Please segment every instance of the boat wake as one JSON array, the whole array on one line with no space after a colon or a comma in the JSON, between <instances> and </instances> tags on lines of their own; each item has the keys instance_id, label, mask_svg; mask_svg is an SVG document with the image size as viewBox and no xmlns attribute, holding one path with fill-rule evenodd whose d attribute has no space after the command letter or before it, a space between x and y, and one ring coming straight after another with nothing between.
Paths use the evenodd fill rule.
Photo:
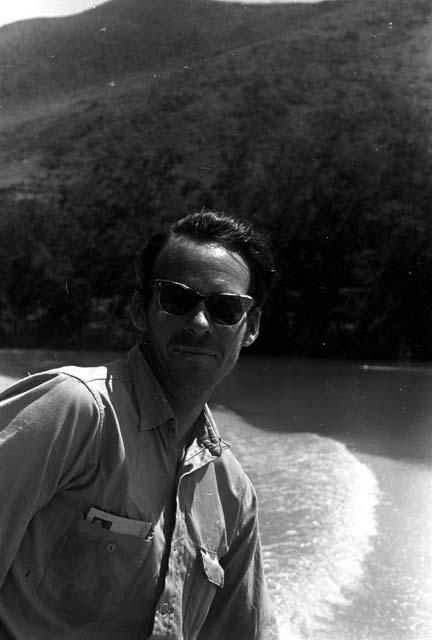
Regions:
<instances>
[{"instance_id":1,"label":"boat wake","mask_svg":"<svg viewBox=\"0 0 432 640\"><path fill-rule=\"evenodd\" d=\"M218 407L214 412L221 431L256 487L260 506L260 518L264 557L270 592L276 609L282 640L303 640L311 638L328 638L336 604L350 606L350 594L361 588L364 562L376 533L375 510L379 497L377 482L372 472L340 443L332 439L308 433L277 433L253 427L238 415L223 407Z\"/></svg>"}]
</instances>

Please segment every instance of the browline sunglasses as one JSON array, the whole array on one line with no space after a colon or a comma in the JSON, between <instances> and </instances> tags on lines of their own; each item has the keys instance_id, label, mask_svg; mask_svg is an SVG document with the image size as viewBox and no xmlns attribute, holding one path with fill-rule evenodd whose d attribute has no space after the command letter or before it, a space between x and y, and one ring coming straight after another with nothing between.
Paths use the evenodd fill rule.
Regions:
<instances>
[{"instance_id":1,"label":"browline sunglasses","mask_svg":"<svg viewBox=\"0 0 432 640\"><path fill-rule=\"evenodd\" d=\"M228 326L233 326L239 323L245 314L250 310L254 303L254 299L250 296L230 293L216 293L205 295L190 287L184 284L169 280L161 279L151 280L151 286L157 289L159 308L167 314L177 316L186 314L196 307L198 303L204 302L208 313L213 321L218 324Z\"/></svg>"}]
</instances>

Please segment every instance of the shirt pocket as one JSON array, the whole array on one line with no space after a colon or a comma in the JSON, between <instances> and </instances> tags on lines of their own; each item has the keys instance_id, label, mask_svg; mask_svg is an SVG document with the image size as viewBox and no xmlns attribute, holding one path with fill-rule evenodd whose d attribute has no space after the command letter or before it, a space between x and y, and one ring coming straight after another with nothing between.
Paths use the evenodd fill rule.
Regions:
<instances>
[{"instance_id":1,"label":"shirt pocket","mask_svg":"<svg viewBox=\"0 0 432 640\"><path fill-rule=\"evenodd\" d=\"M142 538L125 534L114 533L85 520L81 519L74 522L60 541L47 565L42 579L37 588L39 599L64 620L79 625L95 621L113 619L149 555L152 548L152 536Z\"/></svg>"},{"instance_id":2,"label":"shirt pocket","mask_svg":"<svg viewBox=\"0 0 432 640\"><path fill-rule=\"evenodd\" d=\"M198 551L192 578L192 581L186 606L184 617L185 637L190 638L195 638L204 623L213 600L218 589L224 588L224 570L220 564L217 553L201 546Z\"/></svg>"}]
</instances>

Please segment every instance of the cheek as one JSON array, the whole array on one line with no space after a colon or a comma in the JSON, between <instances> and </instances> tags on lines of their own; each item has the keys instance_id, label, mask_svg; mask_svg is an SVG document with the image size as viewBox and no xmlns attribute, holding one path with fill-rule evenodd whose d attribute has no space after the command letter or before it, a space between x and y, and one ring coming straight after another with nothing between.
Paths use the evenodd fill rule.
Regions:
<instances>
[{"instance_id":1,"label":"cheek","mask_svg":"<svg viewBox=\"0 0 432 640\"><path fill-rule=\"evenodd\" d=\"M181 320L176 318L175 316L170 316L159 309L154 309L149 315L149 322L153 338L161 345L168 343L170 339L178 334L182 327Z\"/></svg>"},{"instance_id":2,"label":"cheek","mask_svg":"<svg viewBox=\"0 0 432 640\"><path fill-rule=\"evenodd\" d=\"M154 309L150 309L148 316L148 332L152 339L156 343L160 341L164 333L164 320L161 316L161 312Z\"/></svg>"},{"instance_id":3,"label":"cheek","mask_svg":"<svg viewBox=\"0 0 432 640\"><path fill-rule=\"evenodd\" d=\"M228 359L236 358L241 349L243 344L243 340L246 332L246 326L245 324L233 329L225 329L230 333L226 333L222 342L225 348L225 354Z\"/></svg>"},{"instance_id":4,"label":"cheek","mask_svg":"<svg viewBox=\"0 0 432 640\"><path fill-rule=\"evenodd\" d=\"M170 316L163 312L153 300L148 311L148 322L152 329L153 333L158 332L159 329L167 325L170 319Z\"/></svg>"},{"instance_id":5,"label":"cheek","mask_svg":"<svg viewBox=\"0 0 432 640\"><path fill-rule=\"evenodd\" d=\"M156 327L162 328L168 324L170 320L170 317L166 314L160 310L158 310L160 309L156 310L153 317L154 325Z\"/></svg>"}]
</instances>

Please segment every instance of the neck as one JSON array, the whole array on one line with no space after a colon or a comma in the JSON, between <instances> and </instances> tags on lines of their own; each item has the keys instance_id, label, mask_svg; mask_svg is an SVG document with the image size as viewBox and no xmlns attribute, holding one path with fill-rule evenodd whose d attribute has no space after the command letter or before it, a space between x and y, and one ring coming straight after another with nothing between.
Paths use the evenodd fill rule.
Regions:
<instances>
[{"instance_id":1,"label":"neck","mask_svg":"<svg viewBox=\"0 0 432 640\"><path fill-rule=\"evenodd\" d=\"M208 399L207 397L196 397L198 394L192 394L185 391L182 397L179 398L169 393L167 395L167 399L178 422L178 440L186 440L191 432L197 419L202 412L205 405Z\"/></svg>"},{"instance_id":2,"label":"neck","mask_svg":"<svg viewBox=\"0 0 432 640\"><path fill-rule=\"evenodd\" d=\"M141 343L141 349L155 376L158 380L164 391L167 400L178 422L178 440L185 441L191 432L196 421L211 396L210 390L193 389L179 386L179 388L174 390L169 390L164 387L151 351L145 343Z\"/></svg>"}]
</instances>

